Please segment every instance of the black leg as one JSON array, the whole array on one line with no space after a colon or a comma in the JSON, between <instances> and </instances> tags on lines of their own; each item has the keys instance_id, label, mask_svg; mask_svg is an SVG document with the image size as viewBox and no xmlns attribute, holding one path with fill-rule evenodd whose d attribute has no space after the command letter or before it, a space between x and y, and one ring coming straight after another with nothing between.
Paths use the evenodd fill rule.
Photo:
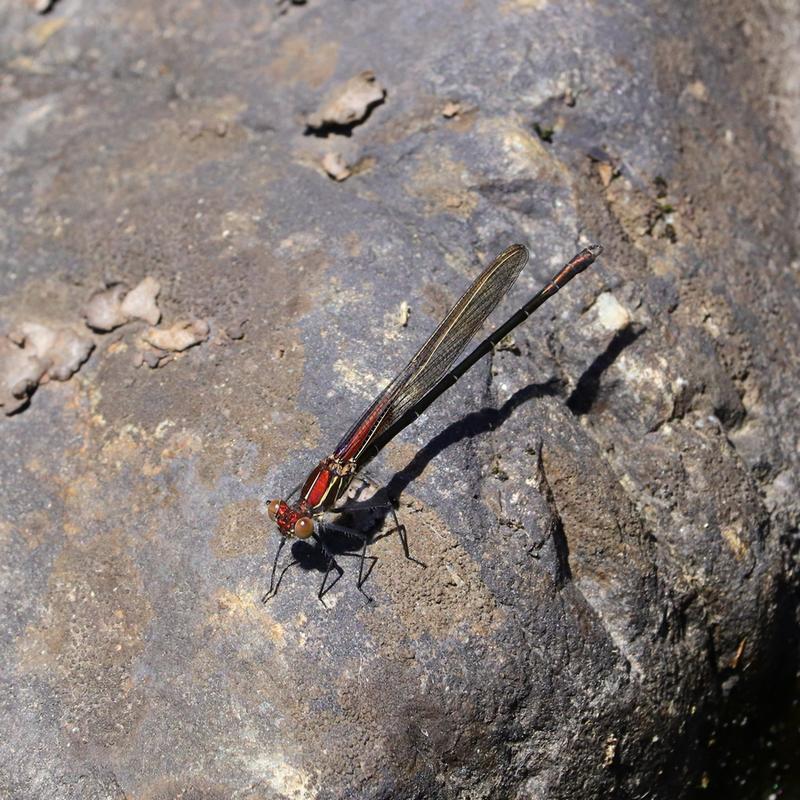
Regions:
<instances>
[{"instance_id":1,"label":"black leg","mask_svg":"<svg viewBox=\"0 0 800 800\"><path fill-rule=\"evenodd\" d=\"M389 502L383 504L366 506L358 504L347 505L335 508L333 513L337 514L367 510L388 508L392 511L395 523L393 527L387 531L375 535L371 540L376 541L397 532L402 544L404 555L407 559L425 568L428 566L425 563L410 555L407 538L407 532L404 524L400 523L393 507ZM342 532L349 532L361 540L364 535L354 530L341 528ZM326 527L336 527L327 522Z\"/></svg>"},{"instance_id":2,"label":"black leg","mask_svg":"<svg viewBox=\"0 0 800 800\"><path fill-rule=\"evenodd\" d=\"M363 585L369 573L365 576L364 573L364 566L366 555L366 550L368 541L366 536L364 537L359 562L359 574L357 582L357 587L363 594ZM373 599L365 594L370 602Z\"/></svg>"},{"instance_id":3,"label":"black leg","mask_svg":"<svg viewBox=\"0 0 800 800\"><path fill-rule=\"evenodd\" d=\"M281 539L275 553L272 568L269 588L262 598L262 603L265 603L272 596L276 570L280 554L286 542L288 537L281 535Z\"/></svg>"},{"instance_id":4,"label":"black leg","mask_svg":"<svg viewBox=\"0 0 800 800\"><path fill-rule=\"evenodd\" d=\"M376 494L386 489L383 486L367 473L362 470L358 474L359 478L376 490ZM386 492L386 500L384 504L378 507L388 508L393 518L395 528L399 528L400 524L393 503Z\"/></svg>"},{"instance_id":5,"label":"black leg","mask_svg":"<svg viewBox=\"0 0 800 800\"><path fill-rule=\"evenodd\" d=\"M324 544L319 537L315 537L326 559L326 571L317 597L325 607L324 595L333 588L343 575L344 571L338 563L333 555ZM326 585L329 575L332 570L336 570L337 576L326 589Z\"/></svg>"},{"instance_id":6,"label":"black leg","mask_svg":"<svg viewBox=\"0 0 800 800\"><path fill-rule=\"evenodd\" d=\"M378 539L383 538L396 530L401 541L405 557L414 563L424 568L428 567L425 563L411 556L409 549L405 525L400 522L393 504L387 495L386 503L379 507L389 508L393 518L394 528L374 538ZM357 476L379 491L384 488L369 475L362 471Z\"/></svg>"},{"instance_id":7,"label":"black leg","mask_svg":"<svg viewBox=\"0 0 800 800\"><path fill-rule=\"evenodd\" d=\"M402 523L397 530L404 552L405 558L422 567L423 568L427 568L427 564L419 560L411 555L409 550L406 527Z\"/></svg>"},{"instance_id":8,"label":"black leg","mask_svg":"<svg viewBox=\"0 0 800 800\"><path fill-rule=\"evenodd\" d=\"M392 508L391 504L387 502L378 504L364 505L355 501L354 503L335 507L330 513L338 514L352 512L381 509L390 509Z\"/></svg>"},{"instance_id":9,"label":"black leg","mask_svg":"<svg viewBox=\"0 0 800 800\"><path fill-rule=\"evenodd\" d=\"M376 536L373 540L374 541L387 537L396 531L400 539L403 549L405 558L422 567L423 568L427 568L427 564L410 555L407 539L407 532L404 524L400 524L400 525Z\"/></svg>"},{"instance_id":10,"label":"black leg","mask_svg":"<svg viewBox=\"0 0 800 800\"><path fill-rule=\"evenodd\" d=\"M330 523L326 523L324 528L333 530L344 534L361 542L362 546L359 554L353 553L341 553L340 556L354 557L359 558L359 574L357 582L357 588L365 597L370 603L374 599L366 593L363 589L364 584L368 578L378 558L371 556L366 556L366 550L370 537L360 531L336 524ZM371 560L366 572L364 570L364 564L367 559Z\"/></svg>"},{"instance_id":11,"label":"black leg","mask_svg":"<svg viewBox=\"0 0 800 800\"><path fill-rule=\"evenodd\" d=\"M285 565L280 574L272 592L267 592L262 598L262 603L266 604L267 601L276 595L284 576L289 568L300 563L300 561L296 558Z\"/></svg>"}]
</instances>

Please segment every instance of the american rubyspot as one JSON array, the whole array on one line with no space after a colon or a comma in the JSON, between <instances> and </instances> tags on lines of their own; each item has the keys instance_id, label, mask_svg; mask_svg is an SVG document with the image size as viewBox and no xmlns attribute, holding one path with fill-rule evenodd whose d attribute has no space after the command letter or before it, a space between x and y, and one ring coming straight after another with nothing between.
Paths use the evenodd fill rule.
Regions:
<instances>
[{"instance_id":1,"label":"american rubyspot","mask_svg":"<svg viewBox=\"0 0 800 800\"><path fill-rule=\"evenodd\" d=\"M406 366L380 394L344 436L332 454L322 460L286 500L276 499L268 503L268 514L277 524L281 539L274 558L269 589L261 600L266 601L275 594L287 569L299 560L294 560L283 568L276 584L275 577L280 551L290 538L316 541L325 560L325 574L318 595L319 600L342 577L343 571L325 542L325 531L342 532L361 541L361 557L357 587L363 593L365 554L370 535L323 521L323 515L330 512L337 514L348 510L347 506L337 506L353 480L370 460L394 437L417 418L444 392L516 327L575 276L592 264L602 251L601 245L591 245L574 256L541 290L452 369L450 367L481 325L515 281L528 260L528 249L518 243L503 251L477 278ZM391 510L407 558L412 560L403 528L398 521L392 505L383 504ZM325 589L331 570L337 570L337 578ZM291 506L287 501L299 491L299 500Z\"/></svg>"}]
</instances>

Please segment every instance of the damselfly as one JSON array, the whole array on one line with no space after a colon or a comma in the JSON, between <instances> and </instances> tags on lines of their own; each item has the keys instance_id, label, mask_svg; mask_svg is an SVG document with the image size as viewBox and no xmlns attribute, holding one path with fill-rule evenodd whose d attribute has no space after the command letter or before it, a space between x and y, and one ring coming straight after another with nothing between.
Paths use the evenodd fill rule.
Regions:
<instances>
[{"instance_id":1,"label":"damselfly","mask_svg":"<svg viewBox=\"0 0 800 800\"><path fill-rule=\"evenodd\" d=\"M325 513L343 513L348 507L337 505L363 467L394 437L423 413L427 407L540 306L573 278L593 263L603 250L599 245L591 245L574 256L541 290L452 369L453 363L500 300L514 283L529 258L526 246L516 244L503 251L477 278L406 366L380 394L344 436L332 454L322 460L286 500L276 499L268 503L269 516L276 522L281 539L274 558L269 589L262 599L266 601L275 593L285 572L297 559L284 567L277 582L275 578L280 552L288 539L315 540L324 558L325 574L318 594L319 600L344 573L325 541L326 530L346 533L361 542L361 557L357 587L363 594L365 552L371 535L323 521ZM412 560L403 528L390 504L406 557ZM334 569L338 577L326 588L328 577ZM299 492L298 501L292 505L288 501Z\"/></svg>"}]
</instances>

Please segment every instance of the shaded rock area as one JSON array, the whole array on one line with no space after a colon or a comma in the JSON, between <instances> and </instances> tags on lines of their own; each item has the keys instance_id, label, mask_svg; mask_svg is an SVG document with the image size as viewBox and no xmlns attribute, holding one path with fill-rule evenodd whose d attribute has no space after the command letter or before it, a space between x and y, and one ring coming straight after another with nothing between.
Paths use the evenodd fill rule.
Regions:
<instances>
[{"instance_id":1,"label":"shaded rock area","mask_svg":"<svg viewBox=\"0 0 800 800\"><path fill-rule=\"evenodd\" d=\"M800 333L792 101L774 45L790 5L547 2L389 3L337 0L266 3L62 1L0 4L0 345L18 362L29 345L8 335L31 321L52 331L71 329L93 293L104 290L103 329L81 370L41 388L28 408L0 421L0 795L18 798L501 798L680 797L717 779L709 764L716 730L751 707L796 663ZM340 547L345 577L318 603L321 564L301 547L276 596L262 606L277 538L264 501L289 493L414 351L488 258L517 240L531 246L532 261L495 316L509 314L586 242L600 241L605 254L389 446L370 468L395 498L417 564L406 560L395 534L373 542L368 604L353 584L358 562ZM22 401L48 368L27 355L18 382L1 390Z\"/></svg>"}]
</instances>

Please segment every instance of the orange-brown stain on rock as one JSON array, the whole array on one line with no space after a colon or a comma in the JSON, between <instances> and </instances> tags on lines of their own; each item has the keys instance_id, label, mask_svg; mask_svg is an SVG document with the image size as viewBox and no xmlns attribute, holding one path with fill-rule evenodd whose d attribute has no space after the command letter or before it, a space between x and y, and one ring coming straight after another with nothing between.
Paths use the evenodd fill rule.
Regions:
<instances>
[{"instance_id":1,"label":"orange-brown stain on rock","mask_svg":"<svg viewBox=\"0 0 800 800\"><path fill-rule=\"evenodd\" d=\"M205 800L229 800L234 794L242 800L264 800L268 796L257 790L253 789L234 790L232 786L213 782L208 779L198 772L198 774L186 774L179 778L157 778L138 789L132 800L189 800L193 798Z\"/></svg>"},{"instance_id":2,"label":"orange-brown stain on rock","mask_svg":"<svg viewBox=\"0 0 800 800\"><path fill-rule=\"evenodd\" d=\"M352 231L344 236L344 244L349 254L354 258L358 258L361 256L363 248L360 235L356 231Z\"/></svg>"},{"instance_id":3,"label":"orange-brown stain on rock","mask_svg":"<svg viewBox=\"0 0 800 800\"><path fill-rule=\"evenodd\" d=\"M471 131L475 124L480 110L476 107L471 107L462 111L454 118L446 123L449 129L460 134L463 134Z\"/></svg>"},{"instance_id":4,"label":"orange-brown stain on rock","mask_svg":"<svg viewBox=\"0 0 800 800\"><path fill-rule=\"evenodd\" d=\"M171 460L183 457L187 458L200 453L203 451L203 441L201 436L193 431L182 429L174 433L168 440L166 446L162 449L161 454L162 460Z\"/></svg>"},{"instance_id":5,"label":"orange-brown stain on rock","mask_svg":"<svg viewBox=\"0 0 800 800\"><path fill-rule=\"evenodd\" d=\"M216 608L208 618L208 622L211 627L218 631L223 628L233 626L239 629L246 627L252 632L257 631L257 637L265 636L277 646L282 649L286 643L286 632L284 626L273 619L265 608L263 604L257 601L256 593L246 589L236 592L226 589L221 589L215 593Z\"/></svg>"},{"instance_id":6,"label":"orange-brown stain on rock","mask_svg":"<svg viewBox=\"0 0 800 800\"><path fill-rule=\"evenodd\" d=\"M227 668L237 677L235 693L244 705L269 704L280 717L303 719L311 715L314 703L325 695L325 681L315 658L305 652L305 626L299 615L283 624L271 615L270 608L259 601L265 587L244 582L231 589L219 589L210 599L208 611L194 633L205 645L187 667L186 674L196 685L203 685L210 679L209 670L215 670L216 655L209 656L209 649L215 653L221 645L234 654Z\"/></svg>"},{"instance_id":7,"label":"orange-brown stain on rock","mask_svg":"<svg viewBox=\"0 0 800 800\"><path fill-rule=\"evenodd\" d=\"M63 489L62 494L67 515L76 520L88 522L101 520L106 518L108 510L104 503L98 502L100 498L99 483L97 475L90 471L85 471L71 478Z\"/></svg>"},{"instance_id":8,"label":"orange-brown stain on rock","mask_svg":"<svg viewBox=\"0 0 800 800\"><path fill-rule=\"evenodd\" d=\"M126 742L135 731L144 711L144 698L131 676L132 663L143 649L142 636L152 614L137 567L127 551L125 537L116 531L96 537L86 545L67 544L56 560L48 580L41 618L29 626L16 642L17 665L20 671L35 674L50 684L60 700L60 724L64 735L74 746L114 747Z\"/></svg>"},{"instance_id":9,"label":"orange-brown stain on rock","mask_svg":"<svg viewBox=\"0 0 800 800\"><path fill-rule=\"evenodd\" d=\"M120 434L105 441L98 453L97 461L105 467L118 472L123 466L137 460L141 457L141 451L147 449L141 435L142 431L123 430Z\"/></svg>"},{"instance_id":10,"label":"orange-brown stain on rock","mask_svg":"<svg viewBox=\"0 0 800 800\"><path fill-rule=\"evenodd\" d=\"M538 11L542 9L548 5L550 0L505 0L500 6L500 12L505 15L511 13L526 13Z\"/></svg>"},{"instance_id":11,"label":"orange-brown stain on rock","mask_svg":"<svg viewBox=\"0 0 800 800\"><path fill-rule=\"evenodd\" d=\"M390 469L394 472L398 472L407 467L419 451L420 448L409 442L404 442L394 440L387 448L385 452L385 458ZM421 475L415 479L418 480L423 479Z\"/></svg>"},{"instance_id":12,"label":"orange-brown stain on rock","mask_svg":"<svg viewBox=\"0 0 800 800\"><path fill-rule=\"evenodd\" d=\"M750 555L750 549L745 541L742 540L740 533L736 528L731 526L722 529L721 532L722 537L738 561L742 561Z\"/></svg>"},{"instance_id":13,"label":"orange-brown stain on rock","mask_svg":"<svg viewBox=\"0 0 800 800\"><path fill-rule=\"evenodd\" d=\"M277 544L277 534L263 510L263 504L254 499L232 502L222 509L214 535L211 540L211 550L218 559L234 558L243 555L264 553L269 539L275 539L271 544Z\"/></svg>"}]
</instances>

